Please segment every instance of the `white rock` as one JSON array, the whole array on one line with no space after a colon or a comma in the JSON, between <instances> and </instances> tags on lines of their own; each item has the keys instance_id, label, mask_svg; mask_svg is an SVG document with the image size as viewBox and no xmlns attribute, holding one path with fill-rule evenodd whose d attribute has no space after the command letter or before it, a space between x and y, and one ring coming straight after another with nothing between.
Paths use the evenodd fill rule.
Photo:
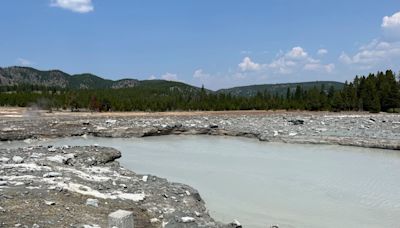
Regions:
<instances>
[{"instance_id":1,"label":"white rock","mask_svg":"<svg viewBox=\"0 0 400 228\"><path fill-rule=\"evenodd\" d=\"M8 182L6 181L0 181L0 186L6 186Z\"/></svg>"},{"instance_id":2,"label":"white rock","mask_svg":"<svg viewBox=\"0 0 400 228\"><path fill-rule=\"evenodd\" d=\"M150 221L152 223L158 223L160 220L157 218L151 218Z\"/></svg>"},{"instance_id":3,"label":"white rock","mask_svg":"<svg viewBox=\"0 0 400 228\"><path fill-rule=\"evenodd\" d=\"M52 147L51 147L47 149L49 150L47 151L52 152L56 152L56 148Z\"/></svg>"},{"instance_id":4,"label":"white rock","mask_svg":"<svg viewBox=\"0 0 400 228\"><path fill-rule=\"evenodd\" d=\"M102 228L98 225L94 224L90 225L84 225L81 227L86 228Z\"/></svg>"},{"instance_id":5,"label":"white rock","mask_svg":"<svg viewBox=\"0 0 400 228\"><path fill-rule=\"evenodd\" d=\"M192 217L187 216L185 217L181 217L181 222L186 223L194 222L196 220Z\"/></svg>"},{"instance_id":6,"label":"white rock","mask_svg":"<svg viewBox=\"0 0 400 228\"><path fill-rule=\"evenodd\" d=\"M144 193L120 193L118 196L118 198L125 200L131 200L136 202L144 200L146 196L145 195Z\"/></svg>"},{"instance_id":7,"label":"white rock","mask_svg":"<svg viewBox=\"0 0 400 228\"><path fill-rule=\"evenodd\" d=\"M96 199L88 198L86 201L86 205L89 206L98 207L98 200Z\"/></svg>"},{"instance_id":8,"label":"white rock","mask_svg":"<svg viewBox=\"0 0 400 228\"><path fill-rule=\"evenodd\" d=\"M186 190L185 192L187 196L190 196L191 195L189 191Z\"/></svg>"},{"instance_id":9,"label":"white rock","mask_svg":"<svg viewBox=\"0 0 400 228\"><path fill-rule=\"evenodd\" d=\"M115 226L121 228L133 228L134 226L134 220L133 213L129 211L122 210L118 210L114 212L109 214L108 219L108 227L112 228L113 227Z\"/></svg>"},{"instance_id":10,"label":"white rock","mask_svg":"<svg viewBox=\"0 0 400 228\"><path fill-rule=\"evenodd\" d=\"M31 158L39 158L43 155L40 153L32 153L30 157Z\"/></svg>"},{"instance_id":11,"label":"white rock","mask_svg":"<svg viewBox=\"0 0 400 228\"><path fill-rule=\"evenodd\" d=\"M0 162L5 163L9 161L11 159L4 157L0 157Z\"/></svg>"},{"instance_id":12,"label":"white rock","mask_svg":"<svg viewBox=\"0 0 400 228\"><path fill-rule=\"evenodd\" d=\"M20 186L26 184L24 182L14 181L11 183L15 186Z\"/></svg>"},{"instance_id":13,"label":"white rock","mask_svg":"<svg viewBox=\"0 0 400 228\"><path fill-rule=\"evenodd\" d=\"M69 159L65 157L60 155L56 155L54 156L48 157L46 158L47 160L62 164L63 164Z\"/></svg>"},{"instance_id":14,"label":"white rock","mask_svg":"<svg viewBox=\"0 0 400 228\"><path fill-rule=\"evenodd\" d=\"M32 143L32 139L26 139L22 141L27 144L31 144Z\"/></svg>"},{"instance_id":15,"label":"white rock","mask_svg":"<svg viewBox=\"0 0 400 228\"><path fill-rule=\"evenodd\" d=\"M290 131L289 136L294 136L298 134L295 132L291 132Z\"/></svg>"},{"instance_id":16,"label":"white rock","mask_svg":"<svg viewBox=\"0 0 400 228\"><path fill-rule=\"evenodd\" d=\"M44 178L58 177L62 176L62 174L58 172L50 172L43 175Z\"/></svg>"},{"instance_id":17,"label":"white rock","mask_svg":"<svg viewBox=\"0 0 400 228\"><path fill-rule=\"evenodd\" d=\"M70 154L66 154L65 157L65 158L70 159L75 158L75 154L73 153L68 153Z\"/></svg>"},{"instance_id":18,"label":"white rock","mask_svg":"<svg viewBox=\"0 0 400 228\"><path fill-rule=\"evenodd\" d=\"M45 200L45 204L51 206L49 205L54 205L57 204L53 201L49 201Z\"/></svg>"},{"instance_id":19,"label":"white rock","mask_svg":"<svg viewBox=\"0 0 400 228\"><path fill-rule=\"evenodd\" d=\"M142 181L147 182L148 178L148 176L146 175L142 177Z\"/></svg>"},{"instance_id":20,"label":"white rock","mask_svg":"<svg viewBox=\"0 0 400 228\"><path fill-rule=\"evenodd\" d=\"M117 121L113 119L108 119L107 121L106 119L106 124L115 124Z\"/></svg>"},{"instance_id":21,"label":"white rock","mask_svg":"<svg viewBox=\"0 0 400 228\"><path fill-rule=\"evenodd\" d=\"M18 156L13 156L12 160L14 161L12 162L19 164L19 163L23 163L24 161L24 159L22 157Z\"/></svg>"},{"instance_id":22,"label":"white rock","mask_svg":"<svg viewBox=\"0 0 400 228\"><path fill-rule=\"evenodd\" d=\"M240 227L241 225L239 221L235 219L234 219L232 223L230 224L237 226L235 227Z\"/></svg>"},{"instance_id":23,"label":"white rock","mask_svg":"<svg viewBox=\"0 0 400 228\"><path fill-rule=\"evenodd\" d=\"M327 128L316 128L316 131L324 132L328 130Z\"/></svg>"}]
</instances>

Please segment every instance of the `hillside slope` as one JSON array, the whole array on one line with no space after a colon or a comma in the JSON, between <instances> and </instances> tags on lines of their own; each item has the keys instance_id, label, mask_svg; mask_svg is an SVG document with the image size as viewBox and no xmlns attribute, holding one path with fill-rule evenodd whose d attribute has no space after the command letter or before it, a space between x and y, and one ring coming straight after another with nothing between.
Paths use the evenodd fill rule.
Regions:
<instances>
[{"instance_id":1,"label":"hillside slope","mask_svg":"<svg viewBox=\"0 0 400 228\"><path fill-rule=\"evenodd\" d=\"M24 84L33 85L37 85L51 87L57 87L75 89L94 89L117 88L123 88L134 87L139 81L135 79L124 79L116 81L105 79L95 75L87 73L84 74L70 75L64 72L57 70L41 71L33 68L27 67L19 67L14 67L0 68L0 85L3 86L20 85Z\"/></svg>"},{"instance_id":2,"label":"hillside slope","mask_svg":"<svg viewBox=\"0 0 400 228\"><path fill-rule=\"evenodd\" d=\"M181 82L161 80L141 80L127 78L114 81L114 80L105 79L96 75L88 73L71 75L59 70L53 70L43 71L28 67L20 67L17 66L13 67L0 68L0 86L27 85L37 85L51 87L57 87L71 89L113 89L130 88L134 87L143 91L152 91L179 90L180 92L187 93L198 91L200 88L187 84ZM207 93L228 94L236 96L250 97L255 95L259 92L263 93L266 91L271 94L285 95L289 87L293 93L298 85L305 90L315 87L319 88L323 85L327 91L332 85L337 91L343 87L343 83L331 81L316 81L314 82L284 83L280 84L269 84L253 85L229 88L215 91L207 90Z\"/></svg>"},{"instance_id":3,"label":"hillside slope","mask_svg":"<svg viewBox=\"0 0 400 228\"><path fill-rule=\"evenodd\" d=\"M256 95L259 92L263 93L266 91L271 94L285 95L289 87L293 94L297 86L301 86L305 91L314 87L321 88L323 85L327 91L332 85L336 90L341 89L344 84L340 82L328 81L316 81L314 82L307 82L291 83L271 84L251 85L218 90L217 93L230 94L236 96L242 96L247 97Z\"/></svg>"}]
</instances>

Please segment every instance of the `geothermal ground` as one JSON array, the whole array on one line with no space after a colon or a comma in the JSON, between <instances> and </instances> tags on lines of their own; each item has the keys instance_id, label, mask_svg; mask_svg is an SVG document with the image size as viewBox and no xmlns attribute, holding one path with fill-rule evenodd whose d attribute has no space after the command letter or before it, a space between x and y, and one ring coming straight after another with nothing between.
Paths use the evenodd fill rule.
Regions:
<instances>
[{"instance_id":1,"label":"geothermal ground","mask_svg":"<svg viewBox=\"0 0 400 228\"><path fill-rule=\"evenodd\" d=\"M389 149L400 149L400 116L396 114L306 112L239 111L235 112L187 112L165 113L82 113L59 112L47 113L42 110L10 109L0 109L0 139L2 143L0 153L0 227L107 227L107 214L119 209L132 211L135 216L135 227L239 227L237 222L227 225L216 222L209 215L200 194L192 188L184 184L172 183L158 177L137 174L120 166L117 160L121 155L116 149L93 146L89 147L73 147L66 145L60 148L31 146L15 149L7 149L7 141L22 140L28 142L49 138L76 136L119 137L142 137L173 134L199 134L253 137L263 141L298 143L334 144Z\"/></svg>"}]
</instances>

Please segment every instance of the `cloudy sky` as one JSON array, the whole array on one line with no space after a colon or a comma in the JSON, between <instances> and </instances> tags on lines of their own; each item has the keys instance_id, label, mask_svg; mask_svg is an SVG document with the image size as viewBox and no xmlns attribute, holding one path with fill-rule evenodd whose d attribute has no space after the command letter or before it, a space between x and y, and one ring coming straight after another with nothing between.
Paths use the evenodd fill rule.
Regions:
<instances>
[{"instance_id":1,"label":"cloudy sky","mask_svg":"<svg viewBox=\"0 0 400 228\"><path fill-rule=\"evenodd\" d=\"M400 70L400 0L297 0L251 0L247 1L217 0L82 0L1 0L0 5L2 12L0 16L0 67L16 65L29 66L44 70L51 69L60 69L70 74L88 72L112 79L117 79L126 77L142 79L158 79L177 80L196 85L204 84L208 88L215 89L239 85L320 80L330 80L343 81L351 79L355 76L390 68L397 72Z\"/></svg>"}]
</instances>

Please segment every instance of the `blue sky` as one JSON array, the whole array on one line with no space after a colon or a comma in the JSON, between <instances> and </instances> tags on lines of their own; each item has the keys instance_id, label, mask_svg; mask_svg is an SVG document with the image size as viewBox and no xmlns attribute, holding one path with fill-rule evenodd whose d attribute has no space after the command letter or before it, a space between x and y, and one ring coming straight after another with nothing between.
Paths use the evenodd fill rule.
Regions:
<instances>
[{"instance_id":1,"label":"blue sky","mask_svg":"<svg viewBox=\"0 0 400 228\"><path fill-rule=\"evenodd\" d=\"M90 72L109 79L130 78L146 79L161 78L181 81L199 86L203 84L208 88L215 89L239 85L320 80L330 80L343 81L352 79L356 75L390 68L398 72L400 68L400 2L396 0L323 0L255 0L243 1L221 0L141 0L1 0L0 5L2 12L0 16L0 66L23 65L45 70L50 69L60 69L70 74Z\"/></svg>"}]
</instances>

